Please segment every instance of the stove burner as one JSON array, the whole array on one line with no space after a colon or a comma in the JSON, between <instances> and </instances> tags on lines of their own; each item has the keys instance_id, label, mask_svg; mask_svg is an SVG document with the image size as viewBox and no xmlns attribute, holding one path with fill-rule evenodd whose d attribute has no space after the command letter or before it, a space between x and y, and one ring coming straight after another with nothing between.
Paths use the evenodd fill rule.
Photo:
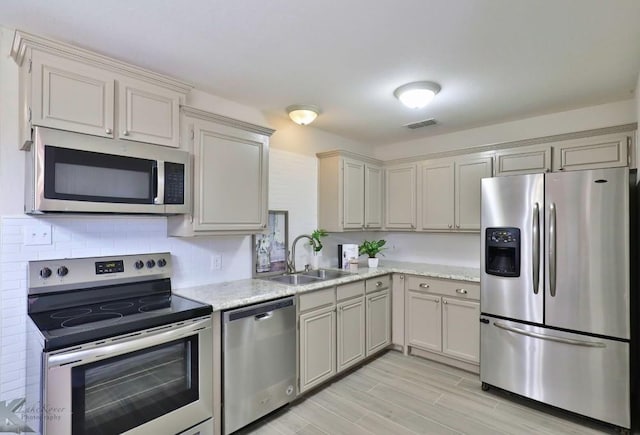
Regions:
<instances>
[{"instance_id":1,"label":"stove burner","mask_svg":"<svg viewBox=\"0 0 640 435\"><path fill-rule=\"evenodd\" d=\"M123 314L117 313L104 312L102 313L96 313L84 315L79 316L67 319L60 325L64 328L81 326L90 323L101 321L103 320L116 319L123 317Z\"/></svg>"},{"instance_id":2,"label":"stove burner","mask_svg":"<svg viewBox=\"0 0 640 435\"><path fill-rule=\"evenodd\" d=\"M73 308L65 310L57 311L49 316L53 319L65 319L75 317L88 315L92 312L91 308Z\"/></svg>"},{"instance_id":3,"label":"stove burner","mask_svg":"<svg viewBox=\"0 0 640 435\"><path fill-rule=\"evenodd\" d=\"M106 310L104 311L115 310L120 310L132 307L135 304L132 302L115 302L106 304L100 306L100 310Z\"/></svg>"}]
</instances>

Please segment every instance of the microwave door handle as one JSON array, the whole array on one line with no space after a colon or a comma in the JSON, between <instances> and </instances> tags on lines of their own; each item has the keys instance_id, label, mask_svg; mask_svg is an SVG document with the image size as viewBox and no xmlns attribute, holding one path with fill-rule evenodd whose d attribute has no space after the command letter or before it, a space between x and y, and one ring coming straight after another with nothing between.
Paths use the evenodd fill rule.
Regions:
<instances>
[{"instance_id":1,"label":"microwave door handle","mask_svg":"<svg viewBox=\"0 0 640 435\"><path fill-rule=\"evenodd\" d=\"M157 160L154 169L155 169L154 180L154 204L160 205L164 204L165 180L165 161Z\"/></svg>"}]
</instances>

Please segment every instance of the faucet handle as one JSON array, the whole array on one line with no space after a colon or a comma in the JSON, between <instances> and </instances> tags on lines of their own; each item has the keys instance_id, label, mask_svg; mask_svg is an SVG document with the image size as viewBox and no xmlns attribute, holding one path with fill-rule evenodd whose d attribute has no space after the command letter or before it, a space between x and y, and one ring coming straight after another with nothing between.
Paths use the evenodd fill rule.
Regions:
<instances>
[{"instance_id":1,"label":"faucet handle","mask_svg":"<svg viewBox=\"0 0 640 435\"><path fill-rule=\"evenodd\" d=\"M310 270L310 266L309 264L305 264L304 268L305 272L309 272Z\"/></svg>"}]
</instances>

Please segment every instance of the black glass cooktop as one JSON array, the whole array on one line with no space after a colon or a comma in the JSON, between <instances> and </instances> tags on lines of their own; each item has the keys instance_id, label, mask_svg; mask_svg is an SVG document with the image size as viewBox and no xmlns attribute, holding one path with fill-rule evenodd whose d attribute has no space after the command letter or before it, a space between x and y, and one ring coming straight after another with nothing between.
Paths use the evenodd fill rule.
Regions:
<instances>
[{"instance_id":1,"label":"black glass cooktop","mask_svg":"<svg viewBox=\"0 0 640 435\"><path fill-rule=\"evenodd\" d=\"M207 315L212 312L212 307L171 293L157 287L146 288L139 283L133 287L139 291L137 296L123 298L124 294L122 286L115 288L103 288L98 291L92 290L94 302L69 307L69 301L82 298L86 300L92 297L87 291L66 293L62 295L55 295L56 299L52 300L50 296L29 299L31 306L41 306L40 312L30 312L29 316L44 337L44 350L49 351L168 324ZM110 293L110 298L104 295Z\"/></svg>"}]
</instances>

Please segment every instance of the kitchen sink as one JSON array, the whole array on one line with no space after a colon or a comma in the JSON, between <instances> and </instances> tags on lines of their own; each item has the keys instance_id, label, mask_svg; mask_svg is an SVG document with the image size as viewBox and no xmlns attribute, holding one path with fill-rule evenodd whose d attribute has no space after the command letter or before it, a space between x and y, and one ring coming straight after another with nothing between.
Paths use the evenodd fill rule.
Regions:
<instances>
[{"instance_id":1,"label":"kitchen sink","mask_svg":"<svg viewBox=\"0 0 640 435\"><path fill-rule=\"evenodd\" d=\"M293 274L287 274L266 278L267 280L292 285L300 285L314 283L338 278L349 275L349 273L334 270L320 269L305 272L301 272Z\"/></svg>"},{"instance_id":2,"label":"kitchen sink","mask_svg":"<svg viewBox=\"0 0 640 435\"><path fill-rule=\"evenodd\" d=\"M334 279L350 275L350 272L344 272L335 270L321 269L313 270L306 272L301 273L306 276L310 276L319 278L323 280Z\"/></svg>"}]
</instances>

